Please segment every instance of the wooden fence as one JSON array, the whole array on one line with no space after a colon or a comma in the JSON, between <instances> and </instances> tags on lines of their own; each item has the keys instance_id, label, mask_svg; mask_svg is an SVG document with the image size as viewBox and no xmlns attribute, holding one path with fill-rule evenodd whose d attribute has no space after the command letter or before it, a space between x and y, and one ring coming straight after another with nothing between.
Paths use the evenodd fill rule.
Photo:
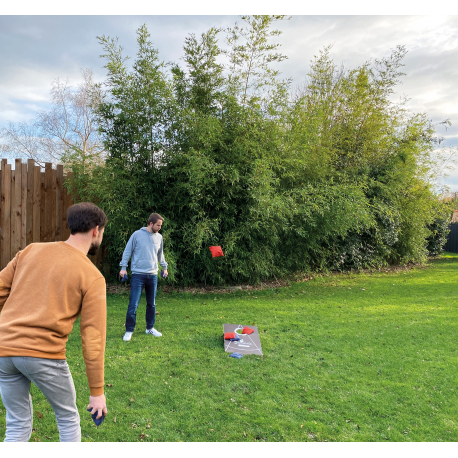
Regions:
<instances>
[{"instance_id":1,"label":"wooden fence","mask_svg":"<svg viewBox=\"0 0 458 458\"><path fill-rule=\"evenodd\" d=\"M65 178L62 165L58 163L54 170L51 163L46 163L44 171L31 160L23 164L21 159L15 159L15 170L11 168L6 159L1 159L0 188L0 269L3 269L18 251L35 242L49 242L66 240L70 234L67 223L67 208L73 204L72 196L68 194L64 184Z\"/></svg>"}]
</instances>

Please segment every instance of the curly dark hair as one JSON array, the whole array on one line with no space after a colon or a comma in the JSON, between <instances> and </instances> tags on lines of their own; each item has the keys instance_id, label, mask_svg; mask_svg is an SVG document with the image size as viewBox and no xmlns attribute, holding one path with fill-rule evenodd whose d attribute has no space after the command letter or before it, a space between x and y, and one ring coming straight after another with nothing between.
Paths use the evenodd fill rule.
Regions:
<instances>
[{"instance_id":1,"label":"curly dark hair","mask_svg":"<svg viewBox=\"0 0 458 458\"><path fill-rule=\"evenodd\" d=\"M82 202L69 207L67 213L67 220L68 226L72 235L79 233L85 233L99 225L99 229L104 228L107 222L107 217L103 210L93 203L87 202Z\"/></svg>"}]
</instances>

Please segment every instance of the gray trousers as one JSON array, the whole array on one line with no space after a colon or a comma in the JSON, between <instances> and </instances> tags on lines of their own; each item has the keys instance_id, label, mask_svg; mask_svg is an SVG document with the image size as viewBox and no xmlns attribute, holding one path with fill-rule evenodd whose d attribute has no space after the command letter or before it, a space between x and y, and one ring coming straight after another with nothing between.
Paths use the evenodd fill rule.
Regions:
<instances>
[{"instance_id":1,"label":"gray trousers","mask_svg":"<svg viewBox=\"0 0 458 458\"><path fill-rule=\"evenodd\" d=\"M32 431L33 415L32 401L30 395L30 385L32 381L41 391L53 408L56 418L61 442L81 442L80 418L76 405L76 394L72 377L66 360L58 360L29 357L0 357L0 394L6 410L6 433L5 442L26 442L30 439Z\"/></svg>"}]
</instances>

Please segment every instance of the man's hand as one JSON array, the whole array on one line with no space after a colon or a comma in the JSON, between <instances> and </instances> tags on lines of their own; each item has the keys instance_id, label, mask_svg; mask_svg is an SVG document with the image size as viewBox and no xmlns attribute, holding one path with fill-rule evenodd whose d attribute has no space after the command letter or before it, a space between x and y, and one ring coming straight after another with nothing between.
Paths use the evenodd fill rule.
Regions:
<instances>
[{"instance_id":1,"label":"man's hand","mask_svg":"<svg viewBox=\"0 0 458 458\"><path fill-rule=\"evenodd\" d=\"M168 272L167 269L164 269L163 271L165 276L168 276Z\"/></svg>"},{"instance_id":2,"label":"man's hand","mask_svg":"<svg viewBox=\"0 0 458 458\"><path fill-rule=\"evenodd\" d=\"M125 270L121 270L119 273L119 276L120 274L121 278L124 278L124 275L127 275L127 271Z\"/></svg>"},{"instance_id":3,"label":"man's hand","mask_svg":"<svg viewBox=\"0 0 458 458\"><path fill-rule=\"evenodd\" d=\"M101 418L102 414L106 415L107 413L107 409L105 396L103 393L102 395L96 396L90 396L89 399L89 404L87 408L92 408L91 412L91 415L97 412L98 414L96 418L98 419Z\"/></svg>"}]
</instances>

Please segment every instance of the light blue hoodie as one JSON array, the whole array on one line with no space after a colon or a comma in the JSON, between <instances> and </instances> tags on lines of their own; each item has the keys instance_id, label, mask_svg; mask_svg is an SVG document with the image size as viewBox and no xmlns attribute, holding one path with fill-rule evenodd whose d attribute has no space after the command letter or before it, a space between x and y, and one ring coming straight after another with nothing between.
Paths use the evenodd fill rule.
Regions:
<instances>
[{"instance_id":1,"label":"light blue hoodie","mask_svg":"<svg viewBox=\"0 0 458 458\"><path fill-rule=\"evenodd\" d=\"M132 273L141 274L148 274L157 275L158 271L158 259L162 269L167 269L167 263L164 258L163 249L163 240L161 234L157 233L150 233L144 226L141 229L134 232L131 236L124 251L120 265L123 270L127 270L129 260L131 257L131 269Z\"/></svg>"}]
</instances>

